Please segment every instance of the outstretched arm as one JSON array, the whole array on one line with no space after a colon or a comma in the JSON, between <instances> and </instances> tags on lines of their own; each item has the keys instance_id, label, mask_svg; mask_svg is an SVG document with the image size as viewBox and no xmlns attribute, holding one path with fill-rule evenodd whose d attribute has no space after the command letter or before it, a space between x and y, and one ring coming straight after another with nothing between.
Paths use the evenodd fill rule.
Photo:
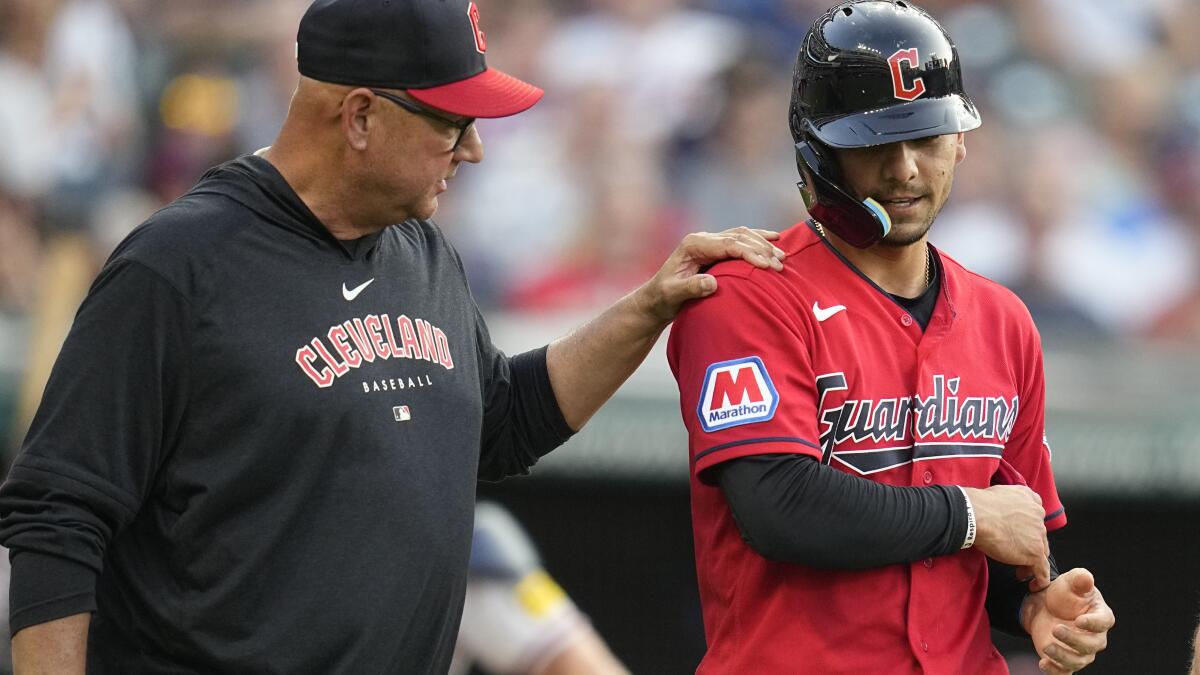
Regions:
<instances>
[{"instance_id":1,"label":"outstretched arm","mask_svg":"<svg viewBox=\"0 0 1200 675\"><path fill-rule=\"evenodd\" d=\"M1059 576L1045 590L1029 595L1022 608L1022 624L1029 633L1040 658L1039 667L1049 675L1065 675L1076 672L1094 661L1095 655L1107 647L1107 633L1115 623L1115 615L1096 586L1092 574L1084 568L1075 568Z\"/></svg>"},{"instance_id":2,"label":"outstretched arm","mask_svg":"<svg viewBox=\"0 0 1200 675\"><path fill-rule=\"evenodd\" d=\"M554 393L565 420L572 429L579 430L642 362L657 339L685 302L710 295L717 289L715 277L699 272L704 265L728 258L740 258L760 268L782 269L783 252L769 242L779 236L776 232L739 227L719 233L688 234L652 279L614 304L599 316L566 336L551 343L547 353L547 367Z\"/></svg>"}]
</instances>

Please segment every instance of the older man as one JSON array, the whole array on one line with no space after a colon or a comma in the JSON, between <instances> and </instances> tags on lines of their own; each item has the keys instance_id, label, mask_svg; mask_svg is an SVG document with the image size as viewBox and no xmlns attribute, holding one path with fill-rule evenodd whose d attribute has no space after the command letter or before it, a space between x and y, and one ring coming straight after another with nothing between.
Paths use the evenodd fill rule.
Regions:
<instances>
[{"instance_id":1,"label":"older man","mask_svg":"<svg viewBox=\"0 0 1200 675\"><path fill-rule=\"evenodd\" d=\"M520 473L578 429L636 367L684 301L712 293L717 284L699 266L730 254L778 270L782 253L750 229L687 237L654 278L576 332L541 349L509 357L497 350L471 298L459 258L430 219L461 162L480 162L484 147L472 119L516 114L537 102L542 91L485 65L486 40L475 4L460 0L318 0L301 20L298 38L299 85L279 138L268 150L215 167L188 193L152 217L119 246L98 276L60 354L29 436L0 494L0 540L13 551L12 629L16 668L27 673L289 672L350 673L444 672L449 664L464 597L476 480Z\"/></svg>"}]
</instances>

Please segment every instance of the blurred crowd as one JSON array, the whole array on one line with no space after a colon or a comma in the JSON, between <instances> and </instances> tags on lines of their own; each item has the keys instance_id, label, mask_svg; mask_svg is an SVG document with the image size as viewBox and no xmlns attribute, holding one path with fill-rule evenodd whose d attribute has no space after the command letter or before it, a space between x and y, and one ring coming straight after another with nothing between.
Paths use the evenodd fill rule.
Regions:
<instances>
[{"instance_id":1,"label":"blurred crowd","mask_svg":"<svg viewBox=\"0 0 1200 675\"><path fill-rule=\"evenodd\" d=\"M545 87L546 99L528 114L478 123L487 149L484 167L462 166L437 217L465 257L477 299L487 312L580 312L610 301L650 274L684 232L744 225L782 229L804 218L786 120L791 69L801 35L829 0L479 0L490 63ZM954 194L935 227L933 241L965 264L1019 292L1046 333L1105 338L1183 341L1200 347L1200 40L1200 4L1192 0L930 0L923 5L945 24L959 45L967 87L980 106L985 125L970 134ZM207 167L271 143L296 83L293 37L308 0L0 0L0 284L0 393L0 420L20 413L22 383L33 364L48 363L87 284L116 242L153 210L187 190Z\"/></svg>"}]
</instances>

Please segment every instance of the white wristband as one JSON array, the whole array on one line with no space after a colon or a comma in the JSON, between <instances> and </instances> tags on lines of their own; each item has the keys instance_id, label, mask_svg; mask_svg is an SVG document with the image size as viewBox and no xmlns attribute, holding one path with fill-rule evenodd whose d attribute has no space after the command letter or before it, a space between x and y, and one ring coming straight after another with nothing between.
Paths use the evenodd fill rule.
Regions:
<instances>
[{"instance_id":1,"label":"white wristband","mask_svg":"<svg viewBox=\"0 0 1200 675\"><path fill-rule=\"evenodd\" d=\"M959 488L963 495L966 504L967 512L967 528L965 537L960 549L966 549L972 547L975 541L977 530L976 518L972 503L965 490L960 485Z\"/></svg>"}]
</instances>

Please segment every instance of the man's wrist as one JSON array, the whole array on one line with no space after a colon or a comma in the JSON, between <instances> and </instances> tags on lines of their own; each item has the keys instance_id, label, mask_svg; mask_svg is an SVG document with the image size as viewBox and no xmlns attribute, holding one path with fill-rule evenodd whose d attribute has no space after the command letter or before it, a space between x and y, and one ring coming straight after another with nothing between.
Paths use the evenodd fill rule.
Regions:
<instances>
[{"instance_id":1,"label":"man's wrist","mask_svg":"<svg viewBox=\"0 0 1200 675\"><path fill-rule=\"evenodd\" d=\"M971 548L975 543L977 532L977 525L976 516L972 502L965 488L960 487L959 488L965 501L967 516L967 526L965 536L959 550Z\"/></svg>"},{"instance_id":2,"label":"man's wrist","mask_svg":"<svg viewBox=\"0 0 1200 675\"><path fill-rule=\"evenodd\" d=\"M1033 616L1037 609L1045 594L1045 589L1035 593L1031 592L1027 592L1019 607L1018 614L1018 618L1019 624L1027 634L1032 634L1031 627Z\"/></svg>"},{"instance_id":3,"label":"man's wrist","mask_svg":"<svg viewBox=\"0 0 1200 675\"><path fill-rule=\"evenodd\" d=\"M664 308L664 295L656 284L657 276L640 286L627 296L631 302L639 321L644 322L646 331L656 335L667 327L672 321L674 317L670 311Z\"/></svg>"}]
</instances>

